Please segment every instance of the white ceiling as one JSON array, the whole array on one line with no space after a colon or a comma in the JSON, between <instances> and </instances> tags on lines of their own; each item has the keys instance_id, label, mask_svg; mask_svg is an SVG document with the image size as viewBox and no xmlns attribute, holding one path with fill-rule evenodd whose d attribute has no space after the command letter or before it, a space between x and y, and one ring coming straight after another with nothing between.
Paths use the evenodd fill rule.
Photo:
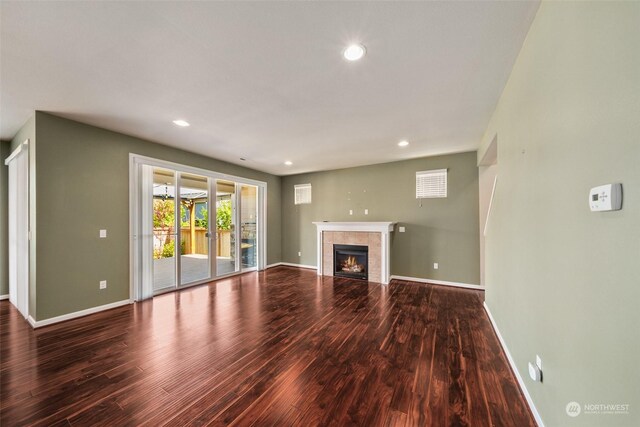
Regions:
<instances>
[{"instance_id":1,"label":"white ceiling","mask_svg":"<svg viewBox=\"0 0 640 427\"><path fill-rule=\"evenodd\" d=\"M0 26L0 138L9 140L37 109L268 172L282 175L308 171L331 169L476 149L537 9L538 2L92 2L1 2ZM362 42L368 53L360 62L348 63L340 54L349 42ZM179 128L171 123L179 117L192 123L190 128ZM402 139L410 140L410 147L400 148L395 144ZM293 166L284 166L283 161L292 160Z\"/></svg>"}]
</instances>

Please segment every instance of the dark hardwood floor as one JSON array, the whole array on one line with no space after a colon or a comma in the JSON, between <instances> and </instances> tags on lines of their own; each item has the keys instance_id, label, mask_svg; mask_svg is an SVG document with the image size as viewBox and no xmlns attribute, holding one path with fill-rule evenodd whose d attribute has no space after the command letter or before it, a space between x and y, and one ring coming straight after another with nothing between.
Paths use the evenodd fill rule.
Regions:
<instances>
[{"instance_id":1,"label":"dark hardwood floor","mask_svg":"<svg viewBox=\"0 0 640 427\"><path fill-rule=\"evenodd\" d=\"M107 425L114 426L203 425L312 426L317 425L406 426L531 426L535 425L482 306L483 292L396 281L386 286L352 280L317 277L314 271L279 266L262 273L251 273L32 331L9 301L0 302L1 338L0 388L1 396L0 421L1 426L27 425L58 426Z\"/></svg>"}]
</instances>

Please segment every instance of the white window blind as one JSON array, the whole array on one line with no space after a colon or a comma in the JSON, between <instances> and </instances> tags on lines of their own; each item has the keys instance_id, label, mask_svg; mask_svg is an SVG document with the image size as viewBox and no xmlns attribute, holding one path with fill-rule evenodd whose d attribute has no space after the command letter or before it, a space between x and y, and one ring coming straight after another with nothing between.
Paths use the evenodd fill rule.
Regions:
<instances>
[{"instance_id":1,"label":"white window blind","mask_svg":"<svg viewBox=\"0 0 640 427\"><path fill-rule=\"evenodd\" d=\"M447 198L447 169L439 169L441 170L420 171L416 172L416 198Z\"/></svg>"},{"instance_id":2,"label":"white window blind","mask_svg":"<svg viewBox=\"0 0 640 427\"><path fill-rule=\"evenodd\" d=\"M301 204L310 204L312 199L312 189L311 184L302 184L294 186L294 197L296 205Z\"/></svg>"}]
</instances>

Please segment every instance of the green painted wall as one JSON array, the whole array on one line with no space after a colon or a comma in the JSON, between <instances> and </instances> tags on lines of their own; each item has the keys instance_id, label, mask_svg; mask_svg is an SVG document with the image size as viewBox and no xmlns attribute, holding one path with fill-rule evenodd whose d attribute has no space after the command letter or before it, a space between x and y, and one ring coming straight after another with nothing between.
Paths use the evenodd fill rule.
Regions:
<instances>
[{"instance_id":1,"label":"green painted wall","mask_svg":"<svg viewBox=\"0 0 640 427\"><path fill-rule=\"evenodd\" d=\"M8 202L8 167L4 165L4 161L10 154L10 141L0 141L0 295L8 295L9 291L8 278Z\"/></svg>"},{"instance_id":2,"label":"green painted wall","mask_svg":"<svg viewBox=\"0 0 640 427\"><path fill-rule=\"evenodd\" d=\"M316 266L316 230L312 221L394 221L407 228L405 233L394 232L391 245L391 274L473 284L479 284L478 172L475 152L432 157L346 169L289 176L282 178L282 231L283 261ZM448 168L448 199L415 199L415 171ZM294 184L312 183L312 205L294 205L293 192ZM433 270L433 262L439 262L439 270ZM369 214L364 216L364 209L369 209ZM348 215L351 208L354 214Z\"/></svg>"},{"instance_id":3,"label":"green painted wall","mask_svg":"<svg viewBox=\"0 0 640 427\"><path fill-rule=\"evenodd\" d=\"M640 143L640 2L543 2L535 19L485 135L478 159L497 133L498 149L498 183L486 241L486 301L546 426L640 426L640 331L640 309ZM621 212L591 213L587 201L590 187L620 181L625 195ZM629 404L630 415L595 415L583 413L572 419L564 410L570 400L583 404ZM534 383L527 375L527 365L538 353L543 359L544 383Z\"/></svg>"},{"instance_id":4,"label":"green painted wall","mask_svg":"<svg viewBox=\"0 0 640 427\"><path fill-rule=\"evenodd\" d=\"M280 177L252 170L202 156L61 118L37 111L36 122L38 139L37 154L37 235L37 320L44 319L129 298L129 152L224 173L265 181L268 187L268 238L268 264L281 261ZM108 239L99 239L98 235L100 228L108 229ZM108 280L107 290L99 290L99 280Z\"/></svg>"}]
</instances>

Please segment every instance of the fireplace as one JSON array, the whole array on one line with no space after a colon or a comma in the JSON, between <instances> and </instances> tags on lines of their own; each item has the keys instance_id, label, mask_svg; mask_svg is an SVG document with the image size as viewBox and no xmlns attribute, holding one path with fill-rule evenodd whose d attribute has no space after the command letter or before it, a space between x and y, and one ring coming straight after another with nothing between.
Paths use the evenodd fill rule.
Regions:
<instances>
[{"instance_id":1,"label":"fireplace","mask_svg":"<svg viewBox=\"0 0 640 427\"><path fill-rule=\"evenodd\" d=\"M334 245L362 245L368 247L366 271L366 280L387 285L390 280L390 241L396 223L392 222L329 222L322 221L312 223L316 226L317 236L317 274L324 276L335 276L335 264Z\"/></svg>"},{"instance_id":2,"label":"fireplace","mask_svg":"<svg viewBox=\"0 0 640 427\"><path fill-rule=\"evenodd\" d=\"M333 244L334 272L334 276L362 279L367 280L368 278L368 246L354 245L343 245Z\"/></svg>"}]
</instances>

